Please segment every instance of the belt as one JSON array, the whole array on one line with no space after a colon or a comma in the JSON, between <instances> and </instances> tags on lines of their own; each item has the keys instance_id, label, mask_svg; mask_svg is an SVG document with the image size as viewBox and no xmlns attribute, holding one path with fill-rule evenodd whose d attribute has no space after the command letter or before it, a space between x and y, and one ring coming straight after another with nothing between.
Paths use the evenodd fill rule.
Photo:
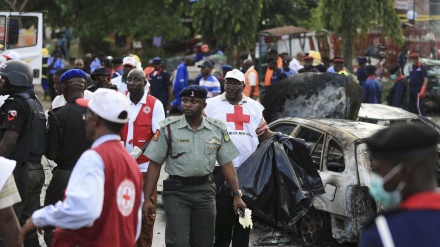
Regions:
<instances>
[{"instance_id":1,"label":"belt","mask_svg":"<svg viewBox=\"0 0 440 247\"><path fill-rule=\"evenodd\" d=\"M187 186L191 186L202 185L209 181L211 177L211 174L209 174L204 176L190 177L184 177L175 175L171 175L170 174L169 179L176 180L180 180L183 185Z\"/></svg>"}]
</instances>

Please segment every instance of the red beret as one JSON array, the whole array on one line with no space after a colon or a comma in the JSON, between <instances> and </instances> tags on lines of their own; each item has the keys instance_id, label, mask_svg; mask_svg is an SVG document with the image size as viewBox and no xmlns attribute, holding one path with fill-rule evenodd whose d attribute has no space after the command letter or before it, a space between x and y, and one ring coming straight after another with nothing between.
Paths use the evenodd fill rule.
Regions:
<instances>
[{"instance_id":1,"label":"red beret","mask_svg":"<svg viewBox=\"0 0 440 247\"><path fill-rule=\"evenodd\" d=\"M414 52L415 53L411 53L409 57L410 58L419 58L419 54Z\"/></svg>"}]
</instances>

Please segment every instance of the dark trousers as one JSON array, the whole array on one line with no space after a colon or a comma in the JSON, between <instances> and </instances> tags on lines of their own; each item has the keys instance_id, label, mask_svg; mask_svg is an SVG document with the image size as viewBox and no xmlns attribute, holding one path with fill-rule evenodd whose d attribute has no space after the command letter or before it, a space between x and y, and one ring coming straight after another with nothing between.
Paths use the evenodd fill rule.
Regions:
<instances>
[{"instance_id":1,"label":"dark trousers","mask_svg":"<svg viewBox=\"0 0 440 247\"><path fill-rule=\"evenodd\" d=\"M72 170L61 170L57 169L54 173L46 191L46 194L44 202L44 206L51 205L63 200L67 186ZM44 232L44 239L47 246L50 247L52 242L53 234L55 227L51 226L47 226L43 228Z\"/></svg>"},{"instance_id":2,"label":"dark trousers","mask_svg":"<svg viewBox=\"0 0 440 247\"><path fill-rule=\"evenodd\" d=\"M425 116L425 113L423 107L423 100L419 98L417 93L409 93L409 111L413 113L417 114L421 116Z\"/></svg>"},{"instance_id":3,"label":"dark trousers","mask_svg":"<svg viewBox=\"0 0 440 247\"><path fill-rule=\"evenodd\" d=\"M245 247L249 246L249 242L250 228L243 228L239 223L238 217L233 210L233 197L227 192L217 193L216 202L217 215L216 220L215 242L214 247L229 247L232 238L232 247ZM220 167L216 167L213 174L214 176L214 180L218 189L224 184L225 180L220 170Z\"/></svg>"},{"instance_id":4,"label":"dark trousers","mask_svg":"<svg viewBox=\"0 0 440 247\"><path fill-rule=\"evenodd\" d=\"M43 185L44 185L45 177L42 164L34 162L25 162L21 164L18 161L16 167L14 170L14 178L22 201L14 205L13 207L19 221L20 225L24 225L29 217L31 217L34 211L38 210L40 207L40 196ZM36 230L34 230L26 234L24 241L24 247L34 247L39 246L38 236Z\"/></svg>"},{"instance_id":5,"label":"dark trousers","mask_svg":"<svg viewBox=\"0 0 440 247\"><path fill-rule=\"evenodd\" d=\"M156 212L144 214L143 210L142 212L142 216L141 231L139 238L136 243L136 247L151 247L152 245L153 235L154 225L156 217ZM153 191L152 195L150 199L155 208L156 208L157 202L157 187L155 187ZM143 177L145 183L145 181L147 172L143 172Z\"/></svg>"},{"instance_id":6,"label":"dark trousers","mask_svg":"<svg viewBox=\"0 0 440 247\"><path fill-rule=\"evenodd\" d=\"M216 208L215 207L215 202L216 186L212 180L202 185L190 186L185 186L181 189L177 191L163 191L163 197L166 220L165 241L167 247L212 247L214 240Z\"/></svg>"}]
</instances>

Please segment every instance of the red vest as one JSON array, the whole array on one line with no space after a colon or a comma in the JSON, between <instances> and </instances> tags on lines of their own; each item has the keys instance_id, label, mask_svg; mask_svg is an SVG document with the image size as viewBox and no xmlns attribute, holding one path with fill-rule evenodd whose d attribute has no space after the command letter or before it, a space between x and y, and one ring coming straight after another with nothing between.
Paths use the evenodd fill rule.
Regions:
<instances>
[{"instance_id":1,"label":"red vest","mask_svg":"<svg viewBox=\"0 0 440 247\"><path fill-rule=\"evenodd\" d=\"M57 228L54 233L52 246L63 247L71 247L75 246L86 247L96 247L121 246L134 247L136 243L135 239L138 221L138 210L141 204L142 188L142 176L138 166L131 157L117 140L112 140L104 143L93 149L100 155L104 163L105 176L104 193L104 201L102 211L100 216L91 227L86 227L76 230L61 229Z\"/></svg>"},{"instance_id":2,"label":"red vest","mask_svg":"<svg viewBox=\"0 0 440 247\"><path fill-rule=\"evenodd\" d=\"M133 123L133 139L128 141L134 145L140 148L147 142L151 139L153 135L152 124L152 119L154 108L155 103L157 99L151 95L147 95L146 101L139 111L138 115ZM121 130L120 134L122 142L126 143L128 134L128 123L126 123ZM142 154L136 161L140 164L150 161L146 156Z\"/></svg>"}]
</instances>

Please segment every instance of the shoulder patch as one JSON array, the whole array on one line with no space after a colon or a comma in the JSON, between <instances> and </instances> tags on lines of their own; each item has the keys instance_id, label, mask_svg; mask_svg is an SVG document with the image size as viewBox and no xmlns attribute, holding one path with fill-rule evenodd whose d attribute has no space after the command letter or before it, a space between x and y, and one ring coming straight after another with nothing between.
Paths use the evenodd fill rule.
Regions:
<instances>
[{"instance_id":1,"label":"shoulder patch","mask_svg":"<svg viewBox=\"0 0 440 247\"><path fill-rule=\"evenodd\" d=\"M210 123L215 126L221 129L221 130L225 130L226 128L226 124L222 121L214 118L206 117L205 119Z\"/></svg>"},{"instance_id":2,"label":"shoulder patch","mask_svg":"<svg viewBox=\"0 0 440 247\"><path fill-rule=\"evenodd\" d=\"M165 127L170 124L175 122L180 121L180 119L184 116L172 116L174 117L170 117L166 118L159 123L161 127Z\"/></svg>"}]
</instances>

